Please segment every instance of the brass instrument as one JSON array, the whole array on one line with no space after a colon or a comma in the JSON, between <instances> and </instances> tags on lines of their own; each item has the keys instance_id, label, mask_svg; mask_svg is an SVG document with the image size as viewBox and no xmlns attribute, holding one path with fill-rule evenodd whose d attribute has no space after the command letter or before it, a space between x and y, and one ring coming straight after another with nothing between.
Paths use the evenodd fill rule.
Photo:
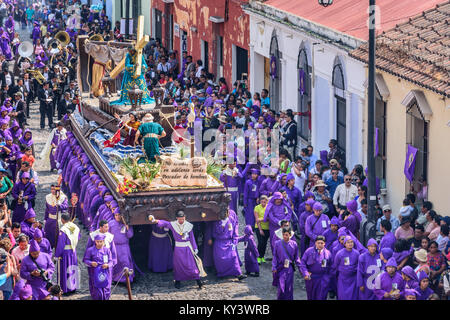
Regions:
<instances>
[{"instance_id":1,"label":"brass instrument","mask_svg":"<svg viewBox=\"0 0 450 320\"><path fill-rule=\"evenodd\" d=\"M58 40L59 41L61 46L64 47L65 47L69 44L71 39L70 38L69 34L65 31L58 31L60 32L56 33L54 38Z\"/></svg>"},{"instance_id":2,"label":"brass instrument","mask_svg":"<svg viewBox=\"0 0 450 320\"><path fill-rule=\"evenodd\" d=\"M93 35L88 39L91 41L104 41L104 38L99 34L95 34Z\"/></svg>"},{"instance_id":3,"label":"brass instrument","mask_svg":"<svg viewBox=\"0 0 450 320\"><path fill-rule=\"evenodd\" d=\"M26 69L26 72L30 73L33 77L33 78L37 80L40 85L42 85L45 81L45 79L41 72L38 70L30 69Z\"/></svg>"}]
</instances>

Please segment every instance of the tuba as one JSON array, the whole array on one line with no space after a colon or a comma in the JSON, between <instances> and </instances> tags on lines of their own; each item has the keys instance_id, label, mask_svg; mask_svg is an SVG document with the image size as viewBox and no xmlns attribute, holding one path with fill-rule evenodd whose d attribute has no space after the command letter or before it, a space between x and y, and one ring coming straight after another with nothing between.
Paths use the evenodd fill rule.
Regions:
<instances>
[{"instance_id":1,"label":"tuba","mask_svg":"<svg viewBox=\"0 0 450 320\"><path fill-rule=\"evenodd\" d=\"M26 58L30 57L33 53L33 44L29 41L24 41L26 42L21 43L18 48L18 54L22 57Z\"/></svg>"},{"instance_id":2,"label":"tuba","mask_svg":"<svg viewBox=\"0 0 450 320\"><path fill-rule=\"evenodd\" d=\"M99 34L95 34L93 35L88 39L91 41L104 41L104 38Z\"/></svg>"},{"instance_id":3,"label":"tuba","mask_svg":"<svg viewBox=\"0 0 450 320\"><path fill-rule=\"evenodd\" d=\"M70 38L69 34L65 31L58 31L60 32L56 33L54 38L57 39L62 47L66 47L70 42Z\"/></svg>"},{"instance_id":4,"label":"tuba","mask_svg":"<svg viewBox=\"0 0 450 320\"><path fill-rule=\"evenodd\" d=\"M45 81L45 79L41 72L39 70L31 69L27 69L26 72L30 73L33 77L33 78L37 80L37 81L41 86Z\"/></svg>"}]
</instances>

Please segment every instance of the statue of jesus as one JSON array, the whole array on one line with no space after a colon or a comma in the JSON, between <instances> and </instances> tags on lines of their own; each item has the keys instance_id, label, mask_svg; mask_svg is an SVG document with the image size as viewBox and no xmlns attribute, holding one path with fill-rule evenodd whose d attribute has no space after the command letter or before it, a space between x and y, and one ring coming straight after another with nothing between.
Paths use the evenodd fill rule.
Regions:
<instances>
[{"instance_id":1,"label":"statue of jesus","mask_svg":"<svg viewBox=\"0 0 450 320\"><path fill-rule=\"evenodd\" d=\"M130 47L126 56L124 74L121 86L121 95L119 100L114 101L110 102L110 105L131 105L128 95L128 91L134 89L136 85L139 89L143 91L142 104L150 104L156 101L151 97L145 81L144 75L145 71L148 67L146 63L143 55L142 54L141 67L143 72L140 73L140 75L136 75L136 70L138 66L138 62L136 62L138 56L136 48Z\"/></svg>"}]
</instances>

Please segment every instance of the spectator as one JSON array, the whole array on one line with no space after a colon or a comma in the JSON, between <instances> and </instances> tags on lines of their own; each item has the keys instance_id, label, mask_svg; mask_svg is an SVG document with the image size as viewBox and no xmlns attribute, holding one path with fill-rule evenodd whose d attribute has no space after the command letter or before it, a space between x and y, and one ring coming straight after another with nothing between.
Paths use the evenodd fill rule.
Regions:
<instances>
[{"instance_id":1,"label":"spectator","mask_svg":"<svg viewBox=\"0 0 450 320\"><path fill-rule=\"evenodd\" d=\"M391 224L392 230L394 233L399 226L400 226L400 222L396 217L392 216L392 212L391 208L389 204L387 204L383 206L383 216L377 220L377 223L376 228L378 232L382 232L380 226L382 221L385 220L389 221Z\"/></svg>"},{"instance_id":2,"label":"spectator","mask_svg":"<svg viewBox=\"0 0 450 320\"><path fill-rule=\"evenodd\" d=\"M347 174L344 178L344 183L339 185L336 189L335 193L333 197L333 203L337 211L340 209L346 209L346 203L352 200L357 196L358 192L358 191L357 187L351 184L351 176Z\"/></svg>"},{"instance_id":3,"label":"spectator","mask_svg":"<svg viewBox=\"0 0 450 320\"><path fill-rule=\"evenodd\" d=\"M395 231L395 235L396 239L400 240L401 239L408 240L414 237L414 231L411 227L411 222L409 218L403 218L399 228Z\"/></svg>"}]
</instances>

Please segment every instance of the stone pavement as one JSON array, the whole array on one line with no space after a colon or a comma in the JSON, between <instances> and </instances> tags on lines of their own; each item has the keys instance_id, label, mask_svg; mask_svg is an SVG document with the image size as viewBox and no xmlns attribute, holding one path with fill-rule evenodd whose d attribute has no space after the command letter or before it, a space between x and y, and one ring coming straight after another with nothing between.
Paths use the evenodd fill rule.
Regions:
<instances>
[{"instance_id":1,"label":"stone pavement","mask_svg":"<svg viewBox=\"0 0 450 320\"><path fill-rule=\"evenodd\" d=\"M195 281L183 283L180 290L174 289L172 272L162 274L146 273L142 276L138 274L132 286L133 300L175 300L180 299L199 300L212 299L216 300L241 299L249 300L270 299L276 299L276 288L271 285L272 281L271 262L261 265L260 277L249 277L241 282L236 279L219 280L212 274L208 274L203 290L198 290ZM49 171L49 159L36 159L35 167L39 177L39 183L35 209L38 220L43 220L45 209L45 195L49 193L51 184L56 184L58 175ZM89 291L87 269L82 260L88 238L88 231L81 226L82 234L81 239L77 246L78 260L81 278L81 289L71 296L63 297L63 300L82 300L91 299ZM44 146L50 131L49 129L40 129L39 122L39 107L38 103L31 104L29 127L33 134L36 155L38 155ZM306 293L304 289L304 281L297 270L295 277L294 294L294 299L306 300ZM126 287L121 284L114 288L113 284L111 300L124 300L128 299ZM18 29L22 41L30 40L27 31ZM243 216L239 213L240 234L243 234L244 224ZM239 243L238 248L242 262L244 259L244 251L243 244ZM56 272L53 280L56 281ZM147 257L147 252L142 253ZM77 225L81 224L76 220Z\"/></svg>"}]
</instances>

